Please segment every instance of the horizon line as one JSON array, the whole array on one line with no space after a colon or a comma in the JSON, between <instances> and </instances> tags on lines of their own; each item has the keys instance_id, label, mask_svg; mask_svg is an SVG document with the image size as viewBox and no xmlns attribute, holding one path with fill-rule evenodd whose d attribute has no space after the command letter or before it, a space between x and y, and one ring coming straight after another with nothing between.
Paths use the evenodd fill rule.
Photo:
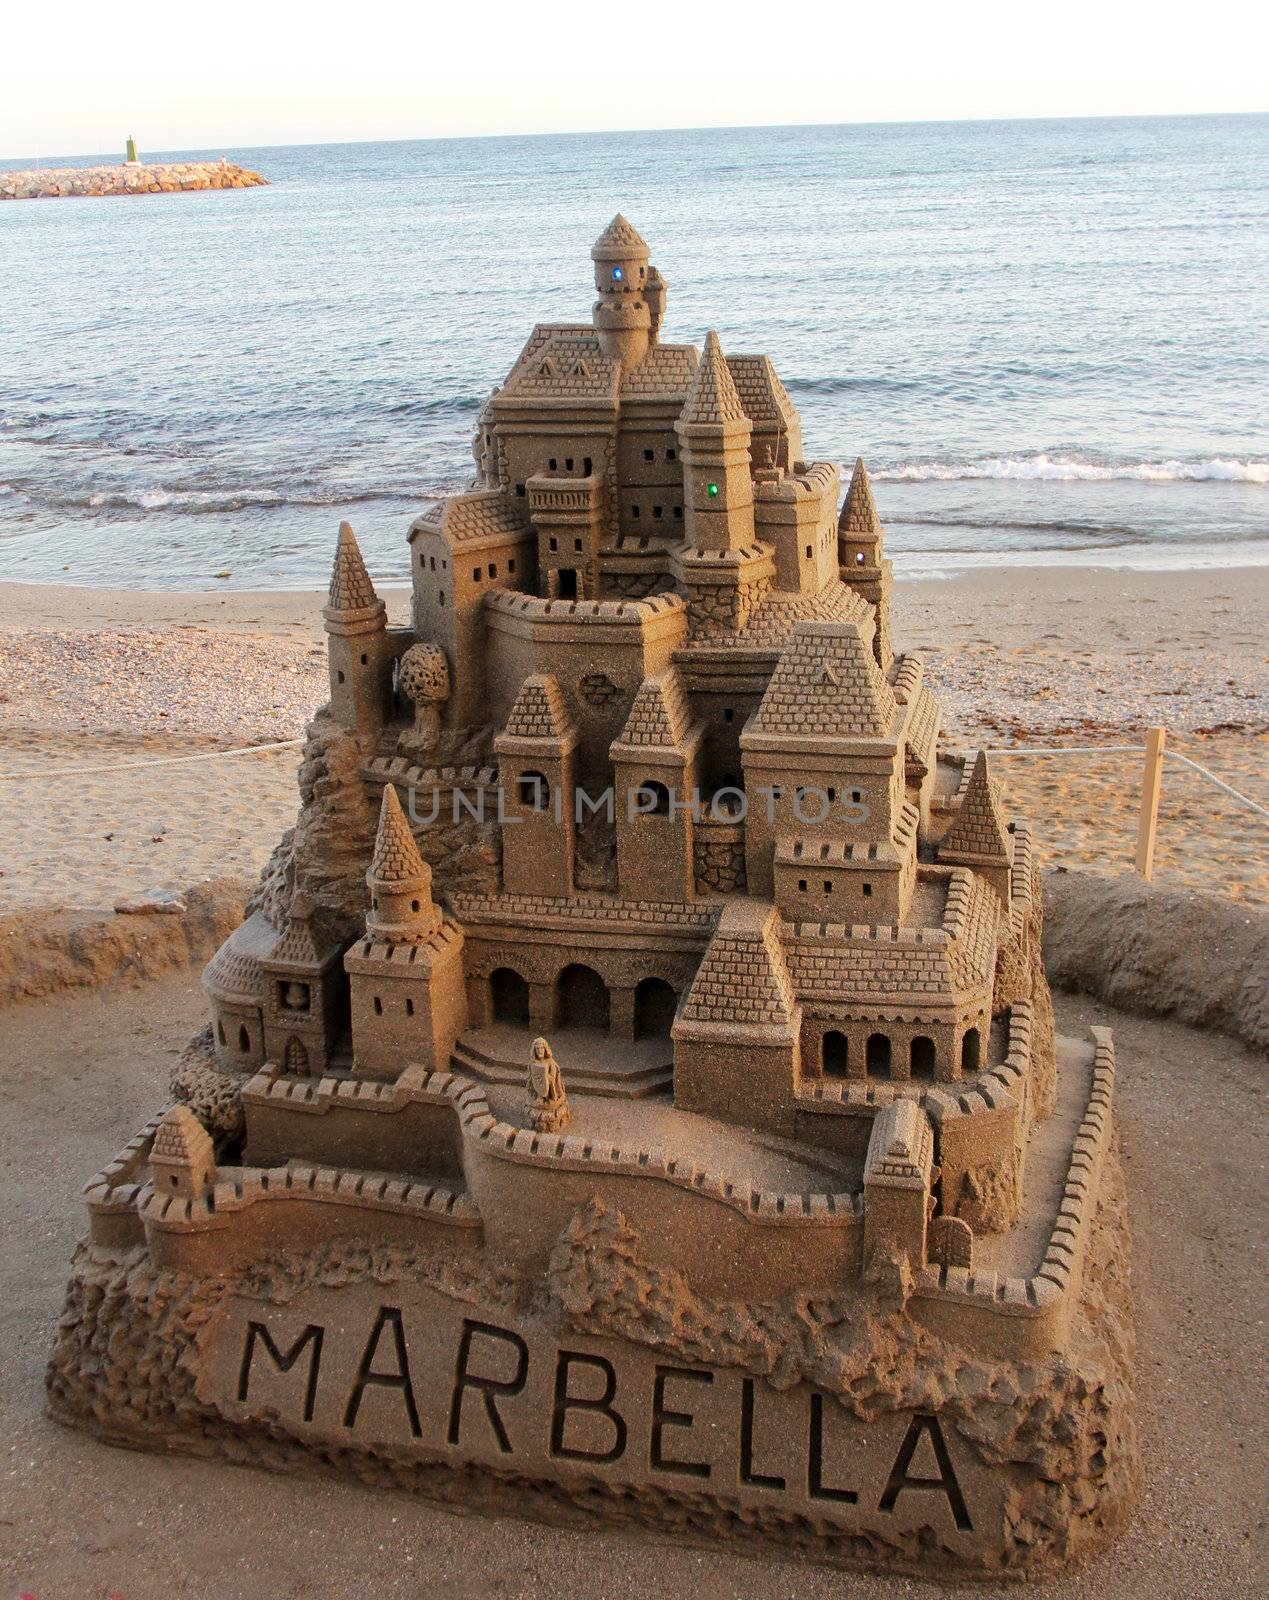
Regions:
<instances>
[{"instance_id":1,"label":"horizon line","mask_svg":"<svg viewBox=\"0 0 1269 1600\"><path fill-rule=\"evenodd\" d=\"M266 144L253 141L224 145L225 149L268 150L390 144L615 137L669 133L779 131L819 128L874 128L924 127L1026 123L1084 123L1268 118L1269 109L1229 111L1068 114L1039 113L1005 116L963 116L832 121L680 124L646 127L571 129L397 136L386 138L303 139ZM182 146L158 144L148 147L173 154L192 153L214 147L208 144ZM7 165L25 157L3 156L0 162ZM58 159L36 155L37 160ZM137 141L144 148L145 139Z\"/></svg>"}]
</instances>

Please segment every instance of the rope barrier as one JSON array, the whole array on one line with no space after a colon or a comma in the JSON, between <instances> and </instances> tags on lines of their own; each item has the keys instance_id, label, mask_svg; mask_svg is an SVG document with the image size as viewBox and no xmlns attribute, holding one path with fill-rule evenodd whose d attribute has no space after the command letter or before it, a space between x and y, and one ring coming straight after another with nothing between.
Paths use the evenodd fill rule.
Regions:
<instances>
[{"instance_id":1,"label":"rope barrier","mask_svg":"<svg viewBox=\"0 0 1269 1600\"><path fill-rule=\"evenodd\" d=\"M1102 745L1090 747L988 747L986 753L990 755L1017 756L1100 755L1109 753L1144 754L1146 746L1112 746ZM1174 749L1168 749L1167 758L1185 763L1220 788L1261 816L1269 817L1269 809L1230 785L1197 761Z\"/></svg>"},{"instance_id":2,"label":"rope barrier","mask_svg":"<svg viewBox=\"0 0 1269 1600\"><path fill-rule=\"evenodd\" d=\"M189 756L161 758L99 766L57 769L51 772L27 773L0 773L0 781L15 781L36 776L41 780L87 775L99 775L135 769L161 767L256 754L295 747L304 744L303 738L209 752Z\"/></svg>"}]
</instances>

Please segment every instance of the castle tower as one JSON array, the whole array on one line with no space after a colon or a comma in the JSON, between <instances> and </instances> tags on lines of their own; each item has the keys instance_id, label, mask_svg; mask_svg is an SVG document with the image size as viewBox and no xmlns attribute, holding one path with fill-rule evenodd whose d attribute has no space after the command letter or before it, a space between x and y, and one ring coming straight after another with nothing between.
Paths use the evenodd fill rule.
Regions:
<instances>
[{"instance_id":1,"label":"castle tower","mask_svg":"<svg viewBox=\"0 0 1269 1600\"><path fill-rule=\"evenodd\" d=\"M347 1024L347 1003L340 960L342 944L323 940L315 926L313 901L302 889L293 896L287 927L274 949L259 962L265 985L263 1012L265 1059L280 1063L289 1075L319 1074L325 1070Z\"/></svg>"},{"instance_id":2,"label":"castle tower","mask_svg":"<svg viewBox=\"0 0 1269 1600\"><path fill-rule=\"evenodd\" d=\"M358 738L376 737L384 723L390 689L391 662L386 635L386 608L373 587L351 526L345 521L340 526L328 602L322 613L328 638L331 708L336 720Z\"/></svg>"},{"instance_id":3,"label":"castle tower","mask_svg":"<svg viewBox=\"0 0 1269 1600\"><path fill-rule=\"evenodd\" d=\"M938 858L941 864L970 867L984 877L996 892L1007 909L1010 903L1013 850L1013 841L1005 822L1000 796L990 772L986 752L979 751L965 794L949 828L939 845Z\"/></svg>"},{"instance_id":4,"label":"castle tower","mask_svg":"<svg viewBox=\"0 0 1269 1600\"><path fill-rule=\"evenodd\" d=\"M156 1194L171 1195L190 1200L202 1199L213 1190L216 1180L213 1143L209 1135L187 1105L177 1104L169 1108L160 1121L150 1153L151 1177Z\"/></svg>"},{"instance_id":5,"label":"castle tower","mask_svg":"<svg viewBox=\"0 0 1269 1600\"><path fill-rule=\"evenodd\" d=\"M439 927L443 916L431 897L431 868L422 859L392 783L385 785L373 857L366 877L371 899L366 921L367 936L395 943L419 943Z\"/></svg>"},{"instance_id":6,"label":"castle tower","mask_svg":"<svg viewBox=\"0 0 1269 1600\"><path fill-rule=\"evenodd\" d=\"M838 521L838 563L841 580L857 591L876 608L876 628L873 644L875 656L883 671L889 671L893 659L889 613L893 579L891 565L883 556L883 533L863 458L858 457Z\"/></svg>"},{"instance_id":7,"label":"castle tower","mask_svg":"<svg viewBox=\"0 0 1269 1600\"><path fill-rule=\"evenodd\" d=\"M503 729L493 741L499 763L501 805L507 821L503 833L503 883L505 892L568 897L574 893L576 830L575 790L578 735L556 676L536 673L525 678Z\"/></svg>"},{"instance_id":8,"label":"castle tower","mask_svg":"<svg viewBox=\"0 0 1269 1600\"><path fill-rule=\"evenodd\" d=\"M350 948L343 961L350 983L354 1076L392 1082L407 1065L420 1064L429 1070L444 1070L455 1040L467 1024L462 929L436 906L431 895L431 871L420 855L392 783L385 786L373 858L366 877L370 895L365 938Z\"/></svg>"},{"instance_id":9,"label":"castle tower","mask_svg":"<svg viewBox=\"0 0 1269 1600\"><path fill-rule=\"evenodd\" d=\"M650 250L636 231L619 212L595 243L590 252L594 265L595 284L599 295L591 315L604 354L630 371L641 364L652 342L652 315L647 296ZM659 291L663 299L663 282Z\"/></svg>"}]
</instances>

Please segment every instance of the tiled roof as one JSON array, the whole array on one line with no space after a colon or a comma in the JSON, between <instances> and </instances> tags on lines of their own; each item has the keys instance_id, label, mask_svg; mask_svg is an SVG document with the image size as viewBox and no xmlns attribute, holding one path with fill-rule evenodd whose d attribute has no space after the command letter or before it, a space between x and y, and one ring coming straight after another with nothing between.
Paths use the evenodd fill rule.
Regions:
<instances>
[{"instance_id":1,"label":"tiled roof","mask_svg":"<svg viewBox=\"0 0 1269 1600\"><path fill-rule=\"evenodd\" d=\"M936 758L936 744L940 713L938 703L928 688L922 686L918 691L915 703L910 714L905 736L906 756L909 762L920 768L922 777L932 768Z\"/></svg>"},{"instance_id":2,"label":"tiled roof","mask_svg":"<svg viewBox=\"0 0 1269 1600\"><path fill-rule=\"evenodd\" d=\"M345 521L340 524L335 558L329 589L329 608L338 611L351 611L363 609L377 605L378 597L369 577L358 545L350 524Z\"/></svg>"},{"instance_id":3,"label":"tiled roof","mask_svg":"<svg viewBox=\"0 0 1269 1600\"><path fill-rule=\"evenodd\" d=\"M623 371L621 394L623 399L657 396L684 396L691 386L699 364L699 357L694 345L654 345L640 364L627 372Z\"/></svg>"},{"instance_id":4,"label":"tiled roof","mask_svg":"<svg viewBox=\"0 0 1269 1600\"><path fill-rule=\"evenodd\" d=\"M566 739L573 733L573 725L561 690L554 675L531 675L525 679L510 712L504 732L505 736L519 738Z\"/></svg>"},{"instance_id":5,"label":"tiled roof","mask_svg":"<svg viewBox=\"0 0 1269 1600\"><path fill-rule=\"evenodd\" d=\"M499 534L511 536L531 531L526 502L520 497L505 494L499 490L478 490L451 496L430 509L414 523L411 532L424 528L442 533L453 543Z\"/></svg>"},{"instance_id":6,"label":"tiled roof","mask_svg":"<svg viewBox=\"0 0 1269 1600\"><path fill-rule=\"evenodd\" d=\"M313 904L306 894L298 891L293 898L287 926L268 960L296 965L313 966L321 964L323 957L317 946L312 924Z\"/></svg>"},{"instance_id":7,"label":"tiled roof","mask_svg":"<svg viewBox=\"0 0 1269 1600\"><path fill-rule=\"evenodd\" d=\"M839 531L848 535L859 541L881 538L882 530L863 458L859 457L856 462L848 490L838 521Z\"/></svg>"},{"instance_id":8,"label":"tiled roof","mask_svg":"<svg viewBox=\"0 0 1269 1600\"><path fill-rule=\"evenodd\" d=\"M534 331L501 390L490 401L495 413L503 399L613 400L617 367L603 353L597 335L592 327L539 325Z\"/></svg>"},{"instance_id":9,"label":"tiled roof","mask_svg":"<svg viewBox=\"0 0 1269 1600\"><path fill-rule=\"evenodd\" d=\"M724 358L716 332L712 330L707 334L703 353L691 387L688 392L680 420L685 425L744 423L748 421L735 386L730 369Z\"/></svg>"},{"instance_id":10,"label":"tiled roof","mask_svg":"<svg viewBox=\"0 0 1269 1600\"><path fill-rule=\"evenodd\" d=\"M269 958L279 941L278 932L268 921L262 911L256 911L241 924L220 947L205 969L202 981L209 995L221 999L257 1000L263 984L260 962Z\"/></svg>"},{"instance_id":11,"label":"tiled roof","mask_svg":"<svg viewBox=\"0 0 1269 1600\"><path fill-rule=\"evenodd\" d=\"M989 771L987 754L979 751L966 793L939 848L939 860L953 860L961 857L1006 862L1010 859L1009 837L998 789Z\"/></svg>"},{"instance_id":12,"label":"tiled roof","mask_svg":"<svg viewBox=\"0 0 1269 1600\"><path fill-rule=\"evenodd\" d=\"M411 882L427 873L393 784L389 783L384 786L382 805L369 876L385 884Z\"/></svg>"},{"instance_id":13,"label":"tiled roof","mask_svg":"<svg viewBox=\"0 0 1269 1600\"><path fill-rule=\"evenodd\" d=\"M861 622L870 612L868 602L854 590L835 578L816 595L796 594L784 591L771 591L752 613L746 628L694 644L693 649L713 650L758 649L782 650L788 643L799 620L813 620L840 623Z\"/></svg>"},{"instance_id":14,"label":"tiled roof","mask_svg":"<svg viewBox=\"0 0 1269 1600\"><path fill-rule=\"evenodd\" d=\"M648 245L622 214L618 213L592 246L591 255L596 259L641 255L646 258L650 253Z\"/></svg>"},{"instance_id":15,"label":"tiled roof","mask_svg":"<svg viewBox=\"0 0 1269 1600\"><path fill-rule=\"evenodd\" d=\"M726 358L743 410L756 429L786 428L799 422L797 413L769 357L762 355L731 355Z\"/></svg>"},{"instance_id":16,"label":"tiled roof","mask_svg":"<svg viewBox=\"0 0 1269 1600\"><path fill-rule=\"evenodd\" d=\"M778 936L779 921L774 910L752 902L725 909L721 922L706 951L682 1011L681 1022L764 1027L788 1026L795 1001L793 987Z\"/></svg>"},{"instance_id":17,"label":"tiled roof","mask_svg":"<svg viewBox=\"0 0 1269 1600\"><path fill-rule=\"evenodd\" d=\"M685 688L677 668L671 667L658 675L644 679L637 692L619 741L622 745L680 749L691 724L691 715Z\"/></svg>"},{"instance_id":18,"label":"tiled roof","mask_svg":"<svg viewBox=\"0 0 1269 1600\"><path fill-rule=\"evenodd\" d=\"M213 1149L212 1139L187 1105L177 1104L169 1108L160 1121L152 1146L152 1156L186 1165L195 1165L210 1159Z\"/></svg>"},{"instance_id":19,"label":"tiled roof","mask_svg":"<svg viewBox=\"0 0 1269 1600\"><path fill-rule=\"evenodd\" d=\"M811 738L883 738L889 733L897 709L893 694L856 625L804 621L798 623L770 681L753 724L753 733Z\"/></svg>"}]
</instances>

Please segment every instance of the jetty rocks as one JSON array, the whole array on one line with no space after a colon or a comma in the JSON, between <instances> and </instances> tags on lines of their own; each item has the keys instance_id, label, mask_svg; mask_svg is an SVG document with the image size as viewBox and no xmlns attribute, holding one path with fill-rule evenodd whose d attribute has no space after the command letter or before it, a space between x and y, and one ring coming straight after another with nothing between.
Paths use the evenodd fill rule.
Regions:
<instances>
[{"instance_id":1,"label":"jetty rocks","mask_svg":"<svg viewBox=\"0 0 1269 1600\"><path fill-rule=\"evenodd\" d=\"M214 189L236 189L266 185L269 181L259 174L222 160L217 162L125 163L97 167L15 171L0 174L0 200L131 195Z\"/></svg>"}]
</instances>

